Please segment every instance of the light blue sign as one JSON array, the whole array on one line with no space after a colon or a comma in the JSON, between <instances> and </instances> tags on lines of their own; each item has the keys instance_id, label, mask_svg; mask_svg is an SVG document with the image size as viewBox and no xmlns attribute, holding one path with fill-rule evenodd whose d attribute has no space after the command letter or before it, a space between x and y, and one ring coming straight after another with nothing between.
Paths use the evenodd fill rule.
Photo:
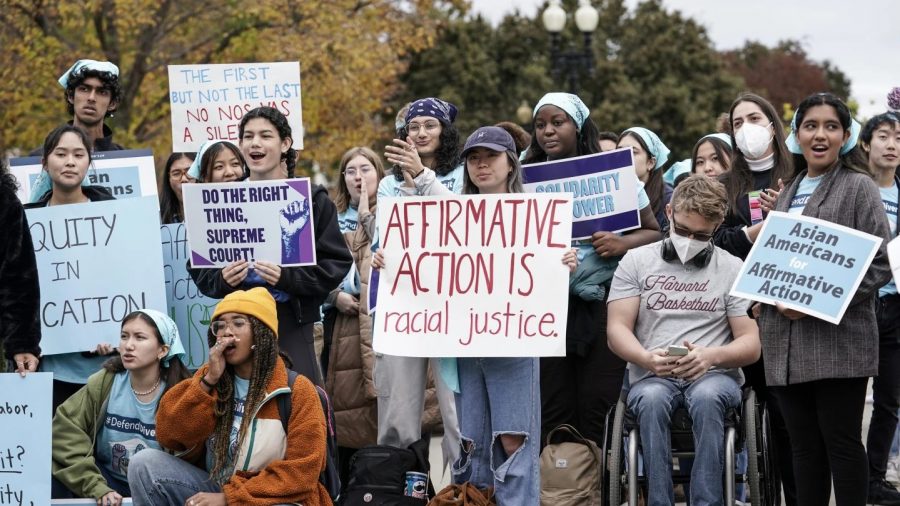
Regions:
<instances>
[{"instance_id":1,"label":"light blue sign","mask_svg":"<svg viewBox=\"0 0 900 506\"><path fill-rule=\"evenodd\" d=\"M161 225L162 248L167 299L168 303L168 313L177 325L181 339L187 353L185 361L188 368L195 370L207 361L208 357L207 331L212 313L219 300L205 296L200 292L187 270L189 251L184 223Z\"/></svg>"},{"instance_id":2,"label":"light blue sign","mask_svg":"<svg viewBox=\"0 0 900 506\"><path fill-rule=\"evenodd\" d=\"M94 350L100 342L116 342L123 318L136 309L149 308L165 312L167 305L164 283L162 252L160 247L158 202L155 196L48 207L27 210L27 217L37 260L41 297L40 315L42 331L41 347L45 355Z\"/></svg>"},{"instance_id":3,"label":"light blue sign","mask_svg":"<svg viewBox=\"0 0 900 506\"><path fill-rule=\"evenodd\" d=\"M835 324L839 323L883 239L846 227L822 220L805 216L772 211L768 216L731 290L732 295L770 304L779 302L787 307Z\"/></svg>"},{"instance_id":4,"label":"light blue sign","mask_svg":"<svg viewBox=\"0 0 900 506\"><path fill-rule=\"evenodd\" d=\"M33 505L50 504L51 458L52 434L51 426L52 412L52 373L29 373L24 378L15 373L0 374L0 425L3 429L0 433L0 497L0 504Z\"/></svg>"}]
</instances>

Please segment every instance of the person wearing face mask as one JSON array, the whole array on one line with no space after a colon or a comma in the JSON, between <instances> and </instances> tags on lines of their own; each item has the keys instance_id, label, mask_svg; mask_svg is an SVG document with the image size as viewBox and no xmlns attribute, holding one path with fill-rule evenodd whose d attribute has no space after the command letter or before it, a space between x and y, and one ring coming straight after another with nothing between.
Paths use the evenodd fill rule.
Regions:
<instances>
[{"instance_id":1,"label":"person wearing face mask","mask_svg":"<svg viewBox=\"0 0 900 506\"><path fill-rule=\"evenodd\" d=\"M696 452L692 469L690 498L692 504L721 504L723 499L724 421L726 409L739 407L741 399L740 387L744 379L740 367L755 362L760 354L759 329L747 313L750 301L729 295L729 291L741 267L741 260L711 243L713 235L722 222L728 208L725 188L721 183L702 175L691 175L678 185L666 210L671 226L667 237L661 241L632 249L621 260L613 278L608 301L608 342L610 349L628 363L629 385L626 404L639 423L645 473L649 481L647 504L674 504L669 420L674 409L684 404L692 418ZM684 347L688 352L682 356L673 354L672 346Z\"/></svg>"},{"instance_id":2,"label":"person wearing face mask","mask_svg":"<svg viewBox=\"0 0 900 506\"><path fill-rule=\"evenodd\" d=\"M714 237L714 244L743 260L748 255L761 228L765 214L763 209L771 209L783 184L790 184L794 174L793 159L784 143L785 137L778 114L773 106L763 98L751 93L743 93L733 102L728 114L731 144L737 148L732 151L731 168L718 177L727 190L729 210ZM783 486L785 503L789 506L797 505L792 466L792 454L790 440L777 403L767 388L762 358L756 363L743 368L747 384L753 388L760 401L767 404L770 416L777 460L772 473L774 480Z\"/></svg>"}]
</instances>

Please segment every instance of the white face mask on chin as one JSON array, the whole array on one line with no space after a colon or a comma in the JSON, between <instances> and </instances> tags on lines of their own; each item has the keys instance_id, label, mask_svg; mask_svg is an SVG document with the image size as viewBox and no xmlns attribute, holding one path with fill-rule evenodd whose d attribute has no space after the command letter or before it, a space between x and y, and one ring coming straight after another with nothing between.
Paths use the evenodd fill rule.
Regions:
<instances>
[{"instance_id":1,"label":"white face mask on chin","mask_svg":"<svg viewBox=\"0 0 900 506\"><path fill-rule=\"evenodd\" d=\"M763 157L769 146L774 136L769 127L772 123L766 126L763 126L751 123L746 123L736 132L735 139L738 147L747 159L755 160Z\"/></svg>"},{"instance_id":2,"label":"white face mask on chin","mask_svg":"<svg viewBox=\"0 0 900 506\"><path fill-rule=\"evenodd\" d=\"M670 233L670 238L678 256L682 264L686 264L709 245L709 241L701 241L681 236L672 231Z\"/></svg>"}]
</instances>

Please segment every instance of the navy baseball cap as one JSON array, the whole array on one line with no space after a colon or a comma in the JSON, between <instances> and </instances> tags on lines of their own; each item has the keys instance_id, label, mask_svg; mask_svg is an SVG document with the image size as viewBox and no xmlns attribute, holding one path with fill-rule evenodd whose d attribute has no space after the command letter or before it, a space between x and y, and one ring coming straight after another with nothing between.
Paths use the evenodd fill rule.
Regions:
<instances>
[{"instance_id":1,"label":"navy baseball cap","mask_svg":"<svg viewBox=\"0 0 900 506\"><path fill-rule=\"evenodd\" d=\"M469 136L462 151L462 156L464 159L468 152L477 147L482 147L499 152L509 151L517 156L515 143L512 137L507 131L502 128L494 126L486 126L478 129Z\"/></svg>"}]
</instances>

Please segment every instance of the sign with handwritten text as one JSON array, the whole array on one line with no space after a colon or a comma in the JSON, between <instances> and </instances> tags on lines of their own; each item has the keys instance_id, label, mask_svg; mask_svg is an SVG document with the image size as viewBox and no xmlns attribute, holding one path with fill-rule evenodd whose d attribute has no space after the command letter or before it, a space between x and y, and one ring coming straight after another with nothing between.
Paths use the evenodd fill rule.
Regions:
<instances>
[{"instance_id":1,"label":"sign with handwritten text","mask_svg":"<svg viewBox=\"0 0 900 506\"><path fill-rule=\"evenodd\" d=\"M165 281L169 315L175 322L187 354L184 365L193 370L197 369L207 361L208 357L207 331L211 316L219 300L205 296L199 290L187 270L189 254L186 230L183 223L161 225L160 229L161 233Z\"/></svg>"},{"instance_id":2,"label":"sign with handwritten text","mask_svg":"<svg viewBox=\"0 0 900 506\"><path fill-rule=\"evenodd\" d=\"M275 108L286 117L291 128L294 148L303 149L300 71L299 62L273 62L267 63L204 64L190 65L169 65L168 70L172 126L173 152L196 151L204 141L215 139L239 140L239 125L245 114L255 108L265 106Z\"/></svg>"},{"instance_id":3,"label":"sign with handwritten text","mask_svg":"<svg viewBox=\"0 0 900 506\"><path fill-rule=\"evenodd\" d=\"M164 311L166 306L162 258L157 232L159 225L159 207L155 196L30 209L26 212L38 267L41 299L40 315L42 334L41 347L45 355L94 350L99 343L115 342L120 333L121 321L130 313L138 309L148 308Z\"/></svg>"},{"instance_id":4,"label":"sign with handwritten text","mask_svg":"<svg viewBox=\"0 0 900 506\"><path fill-rule=\"evenodd\" d=\"M182 185L188 240L191 252L191 267L218 268L240 260L262 260L278 264L284 267L316 264L310 182L307 177L286 180L260 181L248 181L229 183L186 184Z\"/></svg>"},{"instance_id":5,"label":"sign with handwritten text","mask_svg":"<svg viewBox=\"0 0 900 506\"><path fill-rule=\"evenodd\" d=\"M638 206L638 182L634 168L631 148L617 150L561 160L523 165L524 188L527 193L563 192L573 194L573 240L588 239L595 231L622 232L640 227L640 214Z\"/></svg>"},{"instance_id":6,"label":"sign with handwritten text","mask_svg":"<svg viewBox=\"0 0 900 506\"><path fill-rule=\"evenodd\" d=\"M0 428L0 479L0 504L31 505L50 504L52 432L51 428L52 412L52 373L28 373L24 378L14 373L0 374Z\"/></svg>"},{"instance_id":7,"label":"sign with handwritten text","mask_svg":"<svg viewBox=\"0 0 900 506\"><path fill-rule=\"evenodd\" d=\"M555 193L392 198L382 198L379 204L378 227L385 266L379 274L374 341L375 351L391 355L430 357L475 357L564 356L568 298L569 270L561 261L571 242L572 197Z\"/></svg>"},{"instance_id":8,"label":"sign with handwritten text","mask_svg":"<svg viewBox=\"0 0 900 506\"><path fill-rule=\"evenodd\" d=\"M758 236L731 290L732 295L770 304L778 302L787 307L838 325L883 240L883 239L832 222L796 214L772 211L768 215Z\"/></svg>"},{"instance_id":9,"label":"sign with handwritten text","mask_svg":"<svg viewBox=\"0 0 900 506\"><path fill-rule=\"evenodd\" d=\"M128 150L97 152L92 153L91 165L88 170L85 184L101 186L105 188L117 199L131 198L157 195L156 174L152 151L148 149ZM22 157L10 159L10 171L20 184L16 194L23 203L28 202L34 184L42 168L40 157Z\"/></svg>"}]
</instances>

